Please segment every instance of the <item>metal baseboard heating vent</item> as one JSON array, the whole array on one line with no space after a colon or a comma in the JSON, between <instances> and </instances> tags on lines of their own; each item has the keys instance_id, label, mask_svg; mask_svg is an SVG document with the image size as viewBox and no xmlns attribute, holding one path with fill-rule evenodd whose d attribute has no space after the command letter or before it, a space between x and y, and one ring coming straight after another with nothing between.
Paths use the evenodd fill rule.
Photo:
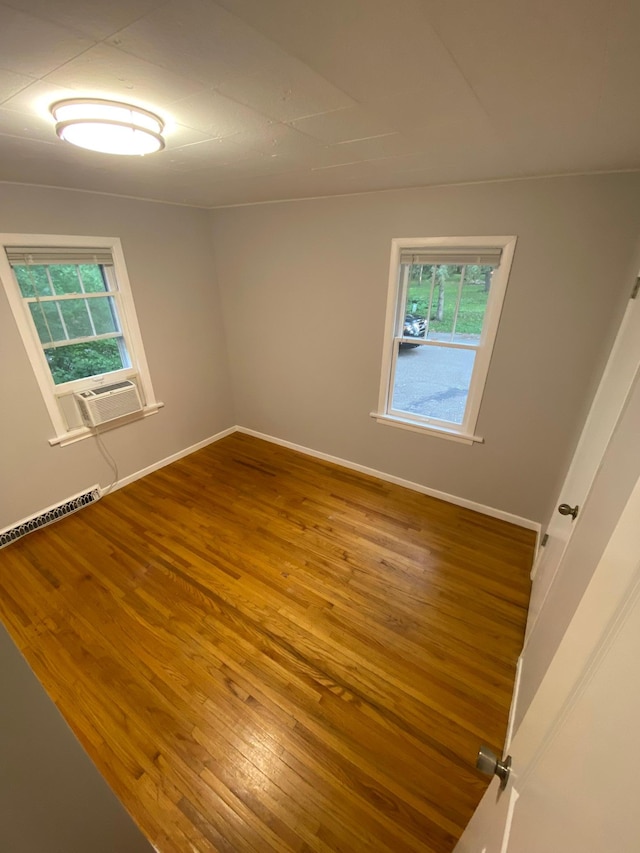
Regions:
<instances>
[{"instance_id":1,"label":"metal baseboard heating vent","mask_svg":"<svg viewBox=\"0 0 640 853\"><path fill-rule=\"evenodd\" d=\"M23 520L17 524L0 532L0 548L18 540L29 533L48 525L100 499L101 495L99 487L96 486L87 491L71 498L60 504L50 508L31 518Z\"/></svg>"},{"instance_id":2,"label":"metal baseboard heating vent","mask_svg":"<svg viewBox=\"0 0 640 853\"><path fill-rule=\"evenodd\" d=\"M87 426L95 427L124 416L133 414L142 410L142 405L137 385L129 379L116 383L76 393L74 395L84 422Z\"/></svg>"}]
</instances>

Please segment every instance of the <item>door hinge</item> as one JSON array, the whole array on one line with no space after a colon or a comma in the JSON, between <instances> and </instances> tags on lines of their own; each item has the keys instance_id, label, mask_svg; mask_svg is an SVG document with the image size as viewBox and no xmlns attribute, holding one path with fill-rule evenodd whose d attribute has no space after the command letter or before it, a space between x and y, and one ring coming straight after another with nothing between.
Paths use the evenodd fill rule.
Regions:
<instances>
[{"instance_id":1,"label":"door hinge","mask_svg":"<svg viewBox=\"0 0 640 853\"><path fill-rule=\"evenodd\" d=\"M640 290L640 275L636 280L635 284L634 284L630 298L631 300L636 299Z\"/></svg>"},{"instance_id":2,"label":"door hinge","mask_svg":"<svg viewBox=\"0 0 640 853\"><path fill-rule=\"evenodd\" d=\"M549 534L547 533L545 533L541 541L541 547L547 546L546 545L549 539Z\"/></svg>"}]
</instances>

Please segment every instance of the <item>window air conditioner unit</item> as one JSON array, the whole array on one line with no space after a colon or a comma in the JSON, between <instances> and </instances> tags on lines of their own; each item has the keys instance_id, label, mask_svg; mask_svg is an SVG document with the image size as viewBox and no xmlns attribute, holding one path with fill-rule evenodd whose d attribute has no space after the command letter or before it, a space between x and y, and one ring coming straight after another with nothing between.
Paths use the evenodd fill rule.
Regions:
<instances>
[{"instance_id":1,"label":"window air conditioner unit","mask_svg":"<svg viewBox=\"0 0 640 853\"><path fill-rule=\"evenodd\" d=\"M142 404L137 386L133 381L124 380L119 382L76 393L74 395L84 422L87 426L95 427L121 417L142 411Z\"/></svg>"}]
</instances>

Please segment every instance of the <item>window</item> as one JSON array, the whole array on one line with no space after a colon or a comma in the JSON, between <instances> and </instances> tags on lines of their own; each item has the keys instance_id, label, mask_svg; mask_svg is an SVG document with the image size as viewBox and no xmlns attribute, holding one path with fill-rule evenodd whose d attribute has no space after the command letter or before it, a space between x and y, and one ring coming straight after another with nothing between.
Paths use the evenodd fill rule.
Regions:
<instances>
[{"instance_id":1,"label":"window","mask_svg":"<svg viewBox=\"0 0 640 853\"><path fill-rule=\"evenodd\" d=\"M157 410L139 331L120 244L117 239L12 235L2 235L3 250L0 254L0 272L14 315L55 429L57 437L51 443L68 443L91 433L83 425L73 397L74 392L129 377L137 383L148 415Z\"/></svg>"},{"instance_id":2,"label":"window","mask_svg":"<svg viewBox=\"0 0 640 853\"><path fill-rule=\"evenodd\" d=\"M515 237L393 239L385 346L378 413L372 415L381 422L439 435L468 443L483 440L474 434L516 241Z\"/></svg>"}]
</instances>

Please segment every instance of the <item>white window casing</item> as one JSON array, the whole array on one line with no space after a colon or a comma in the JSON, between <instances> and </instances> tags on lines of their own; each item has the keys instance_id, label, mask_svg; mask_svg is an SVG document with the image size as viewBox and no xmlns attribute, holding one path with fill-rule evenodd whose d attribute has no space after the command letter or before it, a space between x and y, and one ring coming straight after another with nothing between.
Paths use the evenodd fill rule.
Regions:
<instances>
[{"instance_id":1,"label":"white window casing","mask_svg":"<svg viewBox=\"0 0 640 853\"><path fill-rule=\"evenodd\" d=\"M55 432L49 443L65 445L93 435L92 430L82 424L73 397L74 392L126 379L136 381L143 403L142 416L156 413L162 405L156 400L138 323L121 244L119 238L52 235L0 234L0 276L15 320ZM108 280L108 289L104 292L60 294L32 298L23 296L12 266L21 264L23 258L29 264L45 265L66 264L99 264ZM104 338L120 341L129 358L123 358L123 368L107 373L55 384L46 356L47 349ZM115 306L119 327L107 334L92 334L84 338L69 336L59 307L66 299L84 300L93 333L95 329L89 308L90 300L102 300ZM31 313L30 304L48 302L57 307L65 336L43 344Z\"/></svg>"},{"instance_id":2,"label":"white window casing","mask_svg":"<svg viewBox=\"0 0 640 853\"><path fill-rule=\"evenodd\" d=\"M379 422L468 444L484 441L476 432L476 426L499 322L517 238L513 236L485 236L477 237L394 238L392 242L384 344L378 409L370 415ZM427 330L423 337L407 339L403 334L409 272L411 264L463 266L467 265L494 266L493 273L479 340L469 343L454 340L455 325L462 292L462 279L450 340L428 339L428 325L432 309L431 301L427 310ZM457 423L393 409L396 366L400 352L400 343L415 346L473 350L475 355L462 422Z\"/></svg>"}]
</instances>

